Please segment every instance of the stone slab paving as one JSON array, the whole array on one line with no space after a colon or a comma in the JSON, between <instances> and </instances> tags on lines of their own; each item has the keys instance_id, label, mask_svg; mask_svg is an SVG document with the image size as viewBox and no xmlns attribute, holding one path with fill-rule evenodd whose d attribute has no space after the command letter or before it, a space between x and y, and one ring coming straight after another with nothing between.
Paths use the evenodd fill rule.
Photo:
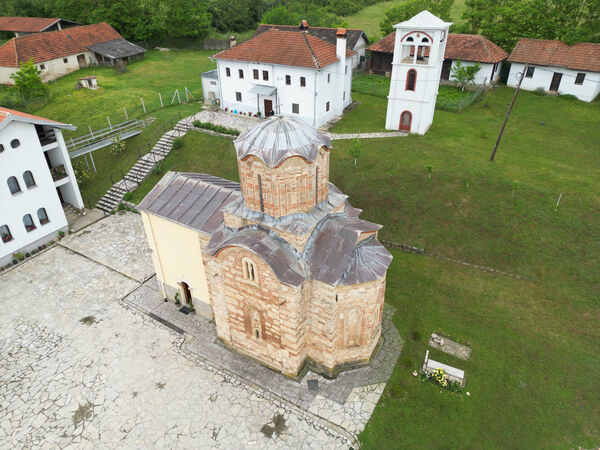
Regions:
<instances>
[{"instance_id":1,"label":"stone slab paving","mask_svg":"<svg viewBox=\"0 0 600 450\"><path fill-rule=\"evenodd\" d=\"M146 280L155 273L140 214L123 211L114 215L107 216L78 233L66 237L59 241L59 245L70 249L123 274L139 282Z\"/></svg>"},{"instance_id":2,"label":"stone slab paving","mask_svg":"<svg viewBox=\"0 0 600 450\"><path fill-rule=\"evenodd\" d=\"M26 263L0 276L0 434L0 449L31 448L348 448L349 442L256 390L188 358L178 349L183 338L119 300L140 287L133 279L63 247L57 246L33 258ZM272 424L276 413L284 414L286 428L274 438L268 438L259 431L266 424ZM143 286L151 290L152 280Z\"/></svg>"}]
</instances>

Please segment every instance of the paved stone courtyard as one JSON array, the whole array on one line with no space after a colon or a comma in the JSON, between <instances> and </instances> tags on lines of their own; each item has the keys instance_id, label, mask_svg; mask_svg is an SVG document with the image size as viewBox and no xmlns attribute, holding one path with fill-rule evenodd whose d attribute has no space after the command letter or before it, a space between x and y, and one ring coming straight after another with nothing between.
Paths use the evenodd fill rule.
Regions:
<instances>
[{"instance_id":1,"label":"paved stone courtyard","mask_svg":"<svg viewBox=\"0 0 600 450\"><path fill-rule=\"evenodd\" d=\"M186 330L198 326L197 317L179 314L173 304L165 304L159 297L139 215L129 213L108 217L63 240L59 244L0 276L0 448L100 447L237 448L346 448L356 445L355 434L363 428L380 396L401 345L400 337L390 339L393 350L374 374L361 369L344 374L337 385L310 373L299 384L257 365L255 370L248 361L211 342L215 352L226 352L238 366L223 367L218 361L209 361L199 347L202 333L180 334L149 317L143 310L169 308L190 323L182 323ZM275 414L283 414L285 426L269 438L260 431L266 425L273 426ZM309 392L305 382L309 379L319 379L319 392ZM386 311L386 327L392 311ZM247 375L255 372L260 374L253 379ZM356 382L343 381L354 375Z\"/></svg>"}]
</instances>

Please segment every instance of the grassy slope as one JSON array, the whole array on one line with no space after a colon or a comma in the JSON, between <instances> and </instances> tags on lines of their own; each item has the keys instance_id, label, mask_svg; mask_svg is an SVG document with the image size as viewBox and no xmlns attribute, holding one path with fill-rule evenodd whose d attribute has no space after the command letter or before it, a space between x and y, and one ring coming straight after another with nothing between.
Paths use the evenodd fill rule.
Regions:
<instances>
[{"instance_id":1,"label":"grassy slope","mask_svg":"<svg viewBox=\"0 0 600 450\"><path fill-rule=\"evenodd\" d=\"M354 169L346 141L336 141L332 153L331 178L350 198L354 206L365 209L361 217L384 224L380 237L424 247L427 251L523 274L540 280L533 282L511 279L435 259L398 252L388 274L387 302L398 308L394 321L407 342L386 391L361 439L367 448L460 447L516 447L597 446L599 406L598 396L600 340L598 334L600 277L598 271L600 252L598 210L600 200L598 176L600 132L596 126L600 103L588 104L563 98L540 97L528 92L521 92L494 164L487 160L513 90L499 89L461 115L436 110L435 123L426 136L363 141L363 155ZM470 397L446 393L409 375L423 358L427 345L409 339L414 329L426 335L438 328L472 344L473 356L467 363L433 352L431 357L466 369ZM205 172L237 180L234 148L229 140L190 133L183 147L164 161L168 169ZM389 387L400 384L406 392L401 398L391 398ZM158 180L158 176L145 183L136 201ZM425 168L428 163L434 166L433 180L427 182ZM559 209L554 208L559 192L564 194ZM513 180L519 180L519 186L512 198Z\"/></svg>"}]
</instances>

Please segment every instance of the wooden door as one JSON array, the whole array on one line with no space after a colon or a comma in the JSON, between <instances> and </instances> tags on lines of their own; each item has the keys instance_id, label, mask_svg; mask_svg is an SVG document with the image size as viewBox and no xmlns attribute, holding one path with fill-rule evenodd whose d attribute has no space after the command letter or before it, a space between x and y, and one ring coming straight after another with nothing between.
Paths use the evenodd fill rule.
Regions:
<instances>
[{"instance_id":1,"label":"wooden door","mask_svg":"<svg viewBox=\"0 0 600 450\"><path fill-rule=\"evenodd\" d=\"M80 54L82 55L77 55L77 61L80 68L88 67L87 66L87 64L86 59L84 54Z\"/></svg>"},{"instance_id":2,"label":"wooden door","mask_svg":"<svg viewBox=\"0 0 600 450\"><path fill-rule=\"evenodd\" d=\"M446 58L443 62L441 74L441 79L444 80L449 80L450 76L451 68L452 64L452 60Z\"/></svg>"},{"instance_id":3,"label":"wooden door","mask_svg":"<svg viewBox=\"0 0 600 450\"><path fill-rule=\"evenodd\" d=\"M265 99L264 102L264 107L265 117L269 116L273 114L273 104L272 100Z\"/></svg>"},{"instance_id":4,"label":"wooden door","mask_svg":"<svg viewBox=\"0 0 600 450\"><path fill-rule=\"evenodd\" d=\"M183 291L185 304L190 304L192 297L191 291L188 284L184 282L181 282L181 286Z\"/></svg>"},{"instance_id":5,"label":"wooden door","mask_svg":"<svg viewBox=\"0 0 600 450\"><path fill-rule=\"evenodd\" d=\"M410 132L412 119L412 115L409 111L405 111L401 114L399 130L404 131Z\"/></svg>"},{"instance_id":6,"label":"wooden door","mask_svg":"<svg viewBox=\"0 0 600 450\"><path fill-rule=\"evenodd\" d=\"M554 73L551 83L549 91L553 92L557 92L559 88L562 77L562 73Z\"/></svg>"}]
</instances>

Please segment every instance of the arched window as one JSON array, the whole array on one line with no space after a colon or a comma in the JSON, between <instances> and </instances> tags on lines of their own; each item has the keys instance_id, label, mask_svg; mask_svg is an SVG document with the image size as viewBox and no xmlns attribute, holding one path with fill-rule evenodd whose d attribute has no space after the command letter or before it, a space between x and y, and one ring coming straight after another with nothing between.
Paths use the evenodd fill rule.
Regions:
<instances>
[{"instance_id":1,"label":"arched window","mask_svg":"<svg viewBox=\"0 0 600 450\"><path fill-rule=\"evenodd\" d=\"M1 143L0 145L0 152L1 154L4 150L4 147Z\"/></svg>"},{"instance_id":2,"label":"arched window","mask_svg":"<svg viewBox=\"0 0 600 450\"><path fill-rule=\"evenodd\" d=\"M251 307L250 311L250 317L251 333L253 338L258 339L262 339L263 335L262 325L261 323L260 316L259 312L255 309Z\"/></svg>"},{"instance_id":3,"label":"arched window","mask_svg":"<svg viewBox=\"0 0 600 450\"><path fill-rule=\"evenodd\" d=\"M415 87L417 75L417 73L415 69L410 69L407 75L406 88L405 90L409 91L409 90L414 92L415 91Z\"/></svg>"},{"instance_id":4,"label":"arched window","mask_svg":"<svg viewBox=\"0 0 600 450\"><path fill-rule=\"evenodd\" d=\"M256 269L254 264L251 260L247 258L243 258L242 261L242 268L244 279L245 279L252 282L256 282L257 278L257 276Z\"/></svg>"},{"instance_id":5,"label":"arched window","mask_svg":"<svg viewBox=\"0 0 600 450\"><path fill-rule=\"evenodd\" d=\"M13 139L11 142L11 146L13 149L19 147L20 145L20 141L17 139Z\"/></svg>"},{"instance_id":6,"label":"arched window","mask_svg":"<svg viewBox=\"0 0 600 450\"><path fill-rule=\"evenodd\" d=\"M30 188L35 186L36 185L35 182L32 172L28 170L23 173L23 177L27 188Z\"/></svg>"},{"instance_id":7,"label":"arched window","mask_svg":"<svg viewBox=\"0 0 600 450\"><path fill-rule=\"evenodd\" d=\"M408 42L413 42L414 40L415 39L411 36L410 36L405 40Z\"/></svg>"},{"instance_id":8,"label":"arched window","mask_svg":"<svg viewBox=\"0 0 600 450\"><path fill-rule=\"evenodd\" d=\"M399 129L402 131L410 131L411 129L412 115L409 111L404 111L401 115L400 120L400 124Z\"/></svg>"},{"instance_id":9,"label":"arched window","mask_svg":"<svg viewBox=\"0 0 600 450\"><path fill-rule=\"evenodd\" d=\"M10 241L13 239L8 226L7 225L3 225L1 226L0 227L0 236L3 242L5 243Z\"/></svg>"},{"instance_id":10,"label":"arched window","mask_svg":"<svg viewBox=\"0 0 600 450\"><path fill-rule=\"evenodd\" d=\"M18 182L16 177L12 176L8 178L7 183L10 191L13 195L19 192L21 192L21 189Z\"/></svg>"},{"instance_id":11,"label":"arched window","mask_svg":"<svg viewBox=\"0 0 600 450\"><path fill-rule=\"evenodd\" d=\"M30 214L27 214L23 216L23 223L27 232L29 232L35 229L36 229L36 227Z\"/></svg>"},{"instance_id":12,"label":"arched window","mask_svg":"<svg viewBox=\"0 0 600 450\"><path fill-rule=\"evenodd\" d=\"M39 221L41 225L45 225L45 224L49 223L49 219L45 209L44 207L38 209L37 214Z\"/></svg>"},{"instance_id":13,"label":"arched window","mask_svg":"<svg viewBox=\"0 0 600 450\"><path fill-rule=\"evenodd\" d=\"M430 40L426 37L423 37L421 41L423 43L428 43L429 41Z\"/></svg>"}]
</instances>

